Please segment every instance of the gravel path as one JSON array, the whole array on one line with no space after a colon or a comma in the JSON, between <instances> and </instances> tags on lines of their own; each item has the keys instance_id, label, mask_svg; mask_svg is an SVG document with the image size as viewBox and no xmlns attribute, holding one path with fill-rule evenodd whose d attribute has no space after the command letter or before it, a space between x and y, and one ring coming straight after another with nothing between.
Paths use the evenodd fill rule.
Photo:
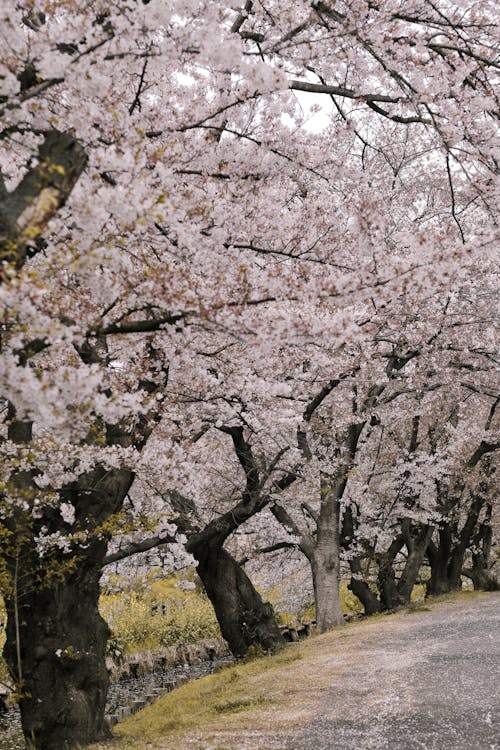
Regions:
<instances>
[{"instance_id":1,"label":"gravel path","mask_svg":"<svg viewBox=\"0 0 500 750\"><path fill-rule=\"evenodd\" d=\"M323 684L315 699L314 716L287 738L282 750L500 750L500 595L492 595L482 601L460 601L443 604L430 611L423 611L366 626L363 631L346 636L342 654L334 657L329 688Z\"/></svg>"}]
</instances>

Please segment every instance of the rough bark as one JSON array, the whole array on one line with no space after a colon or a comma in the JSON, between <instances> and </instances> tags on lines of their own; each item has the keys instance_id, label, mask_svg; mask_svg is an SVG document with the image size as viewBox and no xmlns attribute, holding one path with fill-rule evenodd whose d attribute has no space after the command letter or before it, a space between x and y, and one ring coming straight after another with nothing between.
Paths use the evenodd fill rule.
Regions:
<instances>
[{"instance_id":1,"label":"rough bark","mask_svg":"<svg viewBox=\"0 0 500 750\"><path fill-rule=\"evenodd\" d=\"M343 623L343 614L340 601L339 582L340 576L340 498L343 493L347 481L348 467L343 467L340 471L340 475L336 480L323 475L321 483L321 503L317 526L317 539L310 559L312 571L316 610L316 619L319 632L324 632Z\"/></svg>"},{"instance_id":2,"label":"rough bark","mask_svg":"<svg viewBox=\"0 0 500 750\"><path fill-rule=\"evenodd\" d=\"M370 589L369 584L365 581L352 576L348 588L360 601L364 609L364 614L368 616L374 614L381 612L382 606L376 594Z\"/></svg>"},{"instance_id":3,"label":"rough bark","mask_svg":"<svg viewBox=\"0 0 500 750\"><path fill-rule=\"evenodd\" d=\"M220 626L221 632L234 656L242 657L253 649L259 651L272 652L284 644L284 640L276 623L272 606L261 598L243 569L231 555L215 540L198 543L192 541L188 544L188 548L198 562L197 571L215 611Z\"/></svg>"},{"instance_id":4,"label":"rough bark","mask_svg":"<svg viewBox=\"0 0 500 750\"><path fill-rule=\"evenodd\" d=\"M380 599L383 610L391 610L402 606L405 602L398 590L395 572L393 565L396 556L404 546L404 540L402 535L399 535L391 544L388 550L384 553L380 553L377 557L378 569L377 582L380 594Z\"/></svg>"},{"instance_id":5,"label":"rough bark","mask_svg":"<svg viewBox=\"0 0 500 750\"><path fill-rule=\"evenodd\" d=\"M5 521L9 532L9 544L2 552L3 561L11 582L5 593L7 609L7 637L4 653L10 673L18 688L22 726L25 737L35 750L68 750L108 737L104 716L108 679L105 663L105 650L109 630L98 611L100 574L107 548L107 535L100 526L119 510L133 479L132 473L125 470L106 470L99 468L81 477L60 492L62 501L71 502L75 509L75 524L63 530L58 512L47 510L42 518L34 520L29 514ZM36 542L42 523L51 531L78 531L86 534L86 545L73 544L69 553L58 549L40 554ZM30 489L31 476L15 476L19 488Z\"/></svg>"},{"instance_id":6,"label":"rough bark","mask_svg":"<svg viewBox=\"0 0 500 750\"><path fill-rule=\"evenodd\" d=\"M493 506L488 502L485 518L479 526L474 536L473 542L472 563L471 568L463 569L461 573L471 579L475 590L496 591L500 589L500 583L492 571L492 566L490 561L493 539L493 531L491 523Z\"/></svg>"},{"instance_id":7,"label":"rough bark","mask_svg":"<svg viewBox=\"0 0 500 750\"><path fill-rule=\"evenodd\" d=\"M382 608L381 603L376 595L371 589L368 582L363 579L362 557L355 555L348 560L351 572L351 578L348 588L359 600L363 606L365 615L371 615L380 612ZM346 551L350 552L355 536L355 526L357 526L357 521L354 515L352 506L348 506L344 511L342 523L341 544Z\"/></svg>"},{"instance_id":8,"label":"rough bark","mask_svg":"<svg viewBox=\"0 0 500 750\"><path fill-rule=\"evenodd\" d=\"M431 575L426 587L426 595L440 595L454 590L449 576L448 565L452 549L452 530L450 524L443 524L438 532L438 542L436 545L431 538L428 545L427 554L431 571ZM455 586L459 588L458 582L455 582Z\"/></svg>"},{"instance_id":9,"label":"rough bark","mask_svg":"<svg viewBox=\"0 0 500 750\"><path fill-rule=\"evenodd\" d=\"M397 584L398 592L400 596L407 605L410 601L412 592L425 556L429 541L432 535L433 529L428 525L412 527L404 520L402 524L403 533L408 553L405 566Z\"/></svg>"},{"instance_id":10,"label":"rough bark","mask_svg":"<svg viewBox=\"0 0 500 750\"><path fill-rule=\"evenodd\" d=\"M431 570L431 576L426 588L427 595L437 595L459 590L462 586L461 576L467 551L470 547L477 528L479 516L485 502L484 497L478 494L472 500L463 526L460 531L456 523L444 522L439 530L437 546L431 539L428 545L427 554Z\"/></svg>"},{"instance_id":11,"label":"rough bark","mask_svg":"<svg viewBox=\"0 0 500 750\"><path fill-rule=\"evenodd\" d=\"M108 676L105 664L105 651L109 630L98 610L100 569L106 546L104 542L95 543L78 558L76 572L57 586L40 585L23 593L16 602L13 597L7 598L7 638L4 655L10 671L17 679L21 693L19 704L24 735L36 750L66 750L110 737L104 718L104 711L108 686Z\"/></svg>"},{"instance_id":12,"label":"rough bark","mask_svg":"<svg viewBox=\"0 0 500 750\"><path fill-rule=\"evenodd\" d=\"M311 564L316 611L316 619L318 630L322 633L336 626L343 624L344 620L340 603L339 582L339 558L331 547L324 549L316 549Z\"/></svg>"}]
</instances>

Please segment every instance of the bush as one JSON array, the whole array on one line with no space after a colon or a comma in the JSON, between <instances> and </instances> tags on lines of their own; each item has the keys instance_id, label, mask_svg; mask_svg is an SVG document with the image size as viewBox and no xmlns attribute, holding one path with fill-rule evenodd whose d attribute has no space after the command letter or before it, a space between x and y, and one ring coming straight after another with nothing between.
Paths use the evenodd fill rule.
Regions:
<instances>
[{"instance_id":1,"label":"bush","mask_svg":"<svg viewBox=\"0 0 500 750\"><path fill-rule=\"evenodd\" d=\"M129 586L127 590L120 593L102 595L100 605L101 613L110 626L112 633L108 646L109 653L116 658L121 655L156 648L195 642L204 638L220 635L219 629L212 606L207 597L196 589L184 590L179 576L172 576L161 581L151 582L138 589L136 585Z\"/></svg>"}]
</instances>

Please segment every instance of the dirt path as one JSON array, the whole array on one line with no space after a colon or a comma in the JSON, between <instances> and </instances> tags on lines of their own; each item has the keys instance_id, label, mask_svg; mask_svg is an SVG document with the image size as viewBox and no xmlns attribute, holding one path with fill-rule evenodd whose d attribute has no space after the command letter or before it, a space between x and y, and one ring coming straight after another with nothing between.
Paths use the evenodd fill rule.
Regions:
<instances>
[{"instance_id":1,"label":"dirt path","mask_svg":"<svg viewBox=\"0 0 500 750\"><path fill-rule=\"evenodd\" d=\"M500 595L481 602L455 602L441 605L434 610L365 627L362 640L346 638L346 650L340 661L341 672L332 676L331 686L323 691L314 716L285 746L291 750L395 750L401 748L412 750L500 750Z\"/></svg>"},{"instance_id":2,"label":"dirt path","mask_svg":"<svg viewBox=\"0 0 500 750\"><path fill-rule=\"evenodd\" d=\"M311 750L500 750L500 594L486 594L433 604L432 609L375 618L294 644L281 655L230 669L175 691L118 727L117 750ZM177 710L177 728L170 720Z\"/></svg>"}]
</instances>

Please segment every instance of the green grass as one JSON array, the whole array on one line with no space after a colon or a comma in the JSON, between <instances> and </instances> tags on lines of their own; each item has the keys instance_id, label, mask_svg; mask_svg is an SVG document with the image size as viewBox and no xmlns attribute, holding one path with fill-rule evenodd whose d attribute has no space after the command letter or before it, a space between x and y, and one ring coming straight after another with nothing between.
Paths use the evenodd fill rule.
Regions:
<instances>
[{"instance_id":1,"label":"green grass","mask_svg":"<svg viewBox=\"0 0 500 750\"><path fill-rule=\"evenodd\" d=\"M214 728L229 716L262 707L266 708L278 702L269 691L266 680L266 687L259 688L259 678L296 662L302 658L301 648L303 644L293 644L275 657L258 657L236 666L228 667L211 675L189 683L162 697L153 704L116 726L114 732L118 740L117 748L144 748L148 742L154 742L155 738L162 736L195 731L201 727ZM249 693L249 683L254 686Z\"/></svg>"}]
</instances>

